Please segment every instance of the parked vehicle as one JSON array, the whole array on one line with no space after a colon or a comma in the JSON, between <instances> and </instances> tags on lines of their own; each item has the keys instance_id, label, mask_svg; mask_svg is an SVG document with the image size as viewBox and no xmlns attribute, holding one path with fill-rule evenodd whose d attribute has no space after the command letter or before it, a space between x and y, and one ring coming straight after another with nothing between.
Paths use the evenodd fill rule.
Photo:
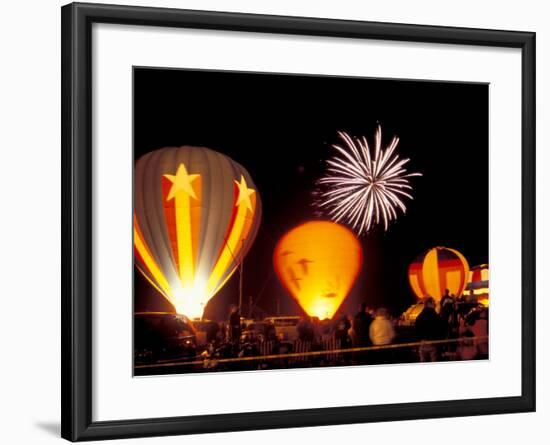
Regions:
<instances>
[{"instance_id":1,"label":"parked vehicle","mask_svg":"<svg viewBox=\"0 0 550 445\"><path fill-rule=\"evenodd\" d=\"M272 317L268 317L263 321L269 322L273 324L275 328L276 334L279 340L292 342L298 339L299 335L298 334L297 326L301 319L301 317L297 316L276 316Z\"/></svg>"},{"instance_id":2,"label":"parked vehicle","mask_svg":"<svg viewBox=\"0 0 550 445\"><path fill-rule=\"evenodd\" d=\"M248 323L242 333L241 338L241 342L250 342L267 340L271 340L275 339L276 335L276 331L275 326L270 322L263 321L255 322Z\"/></svg>"},{"instance_id":3,"label":"parked vehicle","mask_svg":"<svg viewBox=\"0 0 550 445\"><path fill-rule=\"evenodd\" d=\"M424 305L421 301L410 306L400 317L398 321L398 325L404 327L414 327L415 322L417 317L421 313L424 308Z\"/></svg>"},{"instance_id":4,"label":"parked vehicle","mask_svg":"<svg viewBox=\"0 0 550 445\"><path fill-rule=\"evenodd\" d=\"M192 321L193 328L194 326L197 342L197 346L202 347L209 343L216 341L220 328L217 322L209 320L204 320L196 319Z\"/></svg>"},{"instance_id":5,"label":"parked vehicle","mask_svg":"<svg viewBox=\"0 0 550 445\"><path fill-rule=\"evenodd\" d=\"M159 312L150 312L146 313L134 313L134 361L136 365L143 364L148 364L166 360L172 360L191 359L196 356L196 333L191 323L185 316L173 313Z\"/></svg>"}]
</instances>

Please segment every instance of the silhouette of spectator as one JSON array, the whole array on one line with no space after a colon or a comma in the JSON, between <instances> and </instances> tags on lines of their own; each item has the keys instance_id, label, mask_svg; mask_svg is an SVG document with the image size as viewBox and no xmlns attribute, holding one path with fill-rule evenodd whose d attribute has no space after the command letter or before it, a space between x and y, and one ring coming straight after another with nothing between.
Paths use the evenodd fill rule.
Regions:
<instances>
[{"instance_id":1,"label":"silhouette of spectator","mask_svg":"<svg viewBox=\"0 0 550 445\"><path fill-rule=\"evenodd\" d=\"M241 334L241 329L240 314L237 305L230 305L230 311L228 323L229 329L229 339L232 343L237 344L239 343Z\"/></svg>"},{"instance_id":2,"label":"silhouette of spectator","mask_svg":"<svg viewBox=\"0 0 550 445\"><path fill-rule=\"evenodd\" d=\"M351 323L346 315L342 315L337 321L334 334L336 340L340 342L340 347L344 349L351 347L351 339L349 335L349 330L351 327Z\"/></svg>"},{"instance_id":3,"label":"silhouette of spectator","mask_svg":"<svg viewBox=\"0 0 550 445\"><path fill-rule=\"evenodd\" d=\"M370 326L373 320L372 317L368 311L366 303L362 302L360 306L358 313L354 317L353 321L354 341L354 346L358 347L367 346L370 344L369 333Z\"/></svg>"},{"instance_id":4,"label":"silhouette of spectator","mask_svg":"<svg viewBox=\"0 0 550 445\"><path fill-rule=\"evenodd\" d=\"M217 333L216 337L217 343L223 343L226 341L227 331L227 327L225 323L223 322L221 322L219 326L219 330Z\"/></svg>"},{"instance_id":5,"label":"silhouette of spectator","mask_svg":"<svg viewBox=\"0 0 550 445\"><path fill-rule=\"evenodd\" d=\"M311 317L306 317L301 319L297 326L298 336L299 340L304 341L310 342L314 342L315 339L313 321L312 323Z\"/></svg>"},{"instance_id":6,"label":"silhouette of spectator","mask_svg":"<svg viewBox=\"0 0 550 445\"><path fill-rule=\"evenodd\" d=\"M366 303L362 302L360 306L359 310L352 320L352 343L354 348L366 347L370 345L369 332L370 325L373 319L368 310ZM353 352L353 359L357 362L364 362L366 357L366 352L364 351Z\"/></svg>"},{"instance_id":7,"label":"silhouette of spectator","mask_svg":"<svg viewBox=\"0 0 550 445\"><path fill-rule=\"evenodd\" d=\"M370 325L369 332L370 340L374 346L387 345L391 343L395 337L395 332L392 323L389 318L388 312L385 308L381 308L376 311L375 318Z\"/></svg>"},{"instance_id":8,"label":"silhouette of spectator","mask_svg":"<svg viewBox=\"0 0 550 445\"><path fill-rule=\"evenodd\" d=\"M475 308L467 314L460 328L460 337L468 338L469 337L475 337L475 340L465 340L460 343L458 350L461 359L465 360L478 359L484 359L488 358L488 339L486 338L488 335L488 312L486 308Z\"/></svg>"},{"instance_id":9,"label":"silhouette of spectator","mask_svg":"<svg viewBox=\"0 0 550 445\"><path fill-rule=\"evenodd\" d=\"M443 319L447 320L448 316L453 310L455 302L455 300L451 294L450 295L449 289L446 289L444 294L441 299L440 304L440 314Z\"/></svg>"},{"instance_id":10,"label":"silhouette of spectator","mask_svg":"<svg viewBox=\"0 0 550 445\"><path fill-rule=\"evenodd\" d=\"M437 313L435 309L436 304L433 298L429 296L427 296L424 303L424 308L418 316L415 322L415 327L417 336L421 342L419 349L419 357L421 362L429 361L434 362L438 360L438 353L437 346L429 342L443 338L443 323L441 318Z\"/></svg>"},{"instance_id":11,"label":"silhouette of spectator","mask_svg":"<svg viewBox=\"0 0 550 445\"><path fill-rule=\"evenodd\" d=\"M469 294L466 297L466 302L469 304L474 306L477 305L477 297L475 294L473 289L471 289Z\"/></svg>"},{"instance_id":12,"label":"silhouette of spectator","mask_svg":"<svg viewBox=\"0 0 550 445\"><path fill-rule=\"evenodd\" d=\"M218 324L216 322L212 322L208 324L206 328L206 339L207 343L214 343L216 342L218 337L218 333L220 329Z\"/></svg>"},{"instance_id":13,"label":"silhouette of spectator","mask_svg":"<svg viewBox=\"0 0 550 445\"><path fill-rule=\"evenodd\" d=\"M376 312L375 318L370 325L369 332L370 341L375 346L385 346L391 344L395 337L395 331L392 323L389 317L388 311L384 308L379 308ZM373 358L376 363L390 363L394 361L394 350L386 348L383 348L373 351Z\"/></svg>"},{"instance_id":14,"label":"silhouette of spectator","mask_svg":"<svg viewBox=\"0 0 550 445\"><path fill-rule=\"evenodd\" d=\"M471 329L474 335L474 336L478 338L475 342L478 350L477 358L482 359L488 358L489 348L488 342L488 338L482 338L488 336L488 310L485 308L481 308L475 311L478 316L474 316L474 320Z\"/></svg>"},{"instance_id":15,"label":"silhouette of spectator","mask_svg":"<svg viewBox=\"0 0 550 445\"><path fill-rule=\"evenodd\" d=\"M440 302L440 315L445 325L446 330L445 334L448 339L451 335L455 322L455 298L450 294L447 288Z\"/></svg>"},{"instance_id":16,"label":"silhouette of spectator","mask_svg":"<svg viewBox=\"0 0 550 445\"><path fill-rule=\"evenodd\" d=\"M269 321L266 326L265 329L265 338L267 341L271 341L276 340L277 336L276 334L276 330L274 325L273 322Z\"/></svg>"}]
</instances>

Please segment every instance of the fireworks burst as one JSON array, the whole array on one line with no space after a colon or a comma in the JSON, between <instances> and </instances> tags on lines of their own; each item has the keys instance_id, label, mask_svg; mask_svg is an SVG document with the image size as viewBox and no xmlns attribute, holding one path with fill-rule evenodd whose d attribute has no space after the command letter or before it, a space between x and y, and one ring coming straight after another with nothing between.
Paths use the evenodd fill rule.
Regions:
<instances>
[{"instance_id":1,"label":"fireworks burst","mask_svg":"<svg viewBox=\"0 0 550 445\"><path fill-rule=\"evenodd\" d=\"M398 209L405 213L406 207L403 201L405 197L411 199L411 187L408 178L415 176L422 176L421 173L407 173L405 166L410 159L401 159L396 152L399 138L394 136L387 148L381 148L382 141L381 129L379 125L375 133L374 153L370 150L366 137L353 138L345 132L337 132L344 145L332 145L338 153L326 162L328 166L325 176L318 180L315 195L315 203L320 211L328 213L329 217L337 222L343 221L349 225L359 234L366 233L382 221L387 231L389 222L396 219Z\"/></svg>"}]
</instances>

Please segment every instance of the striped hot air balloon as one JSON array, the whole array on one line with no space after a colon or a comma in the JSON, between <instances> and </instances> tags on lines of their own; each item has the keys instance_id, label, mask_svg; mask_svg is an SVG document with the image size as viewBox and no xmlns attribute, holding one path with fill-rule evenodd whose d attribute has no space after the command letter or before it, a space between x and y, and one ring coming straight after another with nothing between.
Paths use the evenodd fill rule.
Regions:
<instances>
[{"instance_id":1,"label":"striped hot air balloon","mask_svg":"<svg viewBox=\"0 0 550 445\"><path fill-rule=\"evenodd\" d=\"M457 295L461 295L465 289L468 277L469 266L464 256L456 250L444 247L436 247L428 250L417 256L410 266L408 272L409 282L413 291L419 299L427 296L432 296L438 302L444 294L447 288L451 294Z\"/></svg>"},{"instance_id":2,"label":"striped hot air balloon","mask_svg":"<svg viewBox=\"0 0 550 445\"><path fill-rule=\"evenodd\" d=\"M476 295L478 302L486 306L490 305L489 304L489 268L488 264L484 264L475 266L470 270L469 275L468 281L466 287L466 291L471 292L473 291L474 295Z\"/></svg>"},{"instance_id":3,"label":"striped hot air balloon","mask_svg":"<svg viewBox=\"0 0 550 445\"><path fill-rule=\"evenodd\" d=\"M202 147L183 146L158 149L141 157L135 164L134 218L134 238L135 264L140 271L159 292L173 304L177 312L193 318L202 316L205 305L229 279L252 245L259 227L261 216L261 200L250 175L241 165L221 153Z\"/></svg>"}]
</instances>

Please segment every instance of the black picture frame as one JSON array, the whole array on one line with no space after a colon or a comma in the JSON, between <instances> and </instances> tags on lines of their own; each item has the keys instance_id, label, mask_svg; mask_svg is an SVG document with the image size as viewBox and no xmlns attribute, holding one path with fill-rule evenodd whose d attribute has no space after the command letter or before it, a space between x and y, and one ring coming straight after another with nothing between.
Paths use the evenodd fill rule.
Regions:
<instances>
[{"instance_id":1,"label":"black picture frame","mask_svg":"<svg viewBox=\"0 0 550 445\"><path fill-rule=\"evenodd\" d=\"M74 3L62 7L62 421L61 434L63 438L74 441L296 427L491 414L535 411L535 85L535 33L322 19L93 4ZM295 410L110 421L92 421L92 164L91 59L92 47L91 28L93 23L103 23L318 36L519 48L522 54L522 227L521 396L426 402Z\"/></svg>"}]
</instances>

